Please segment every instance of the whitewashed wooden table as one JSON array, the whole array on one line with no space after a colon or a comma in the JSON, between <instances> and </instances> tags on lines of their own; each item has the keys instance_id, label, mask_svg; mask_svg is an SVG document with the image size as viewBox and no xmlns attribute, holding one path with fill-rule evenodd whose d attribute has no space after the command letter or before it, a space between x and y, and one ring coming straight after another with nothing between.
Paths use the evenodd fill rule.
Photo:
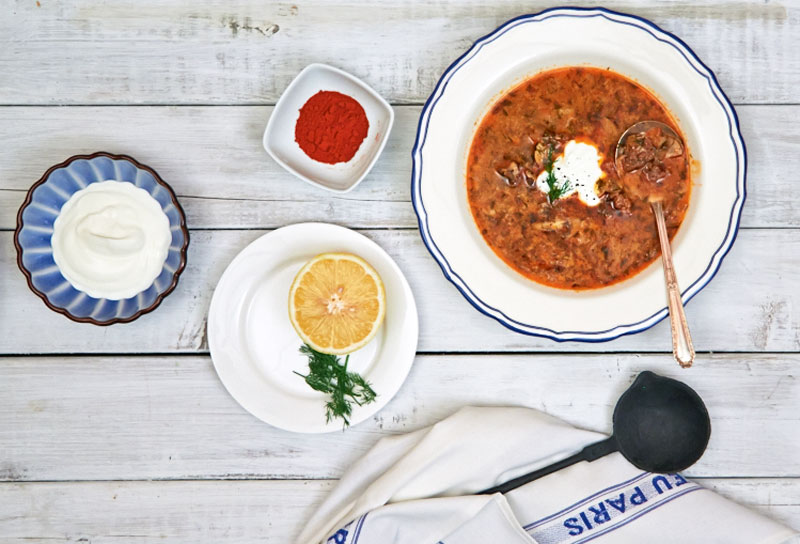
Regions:
<instances>
[{"instance_id":1,"label":"whitewashed wooden table","mask_svg":"<svg viewBox=\"0 0 800 544\"><path fill-rule=\"evenodd\" d=\"M613 403L638 371L649 369L685 380L705 398L715 427L707 455L687 473L727 496L800 529L800 124L800 4L772 2L607 2L609 7L643 16L684 39L715 72L738 111L749 154L748 196L739 237L716 278L687 308L698 352L695 368L682 372L672 359L666 321L644 333L603 344L558 343L514 334L475 311L444 278L420 241L409 196L411 147L421 106L445 67L476 39L513 16L549 6L535 1L390 2L138 1L0 0L0 437L0 542L288 542L349 464L383 435L420 428L467 404L519 404L537 408L593 430L608 431ZM225 392L210 363L205 328L210 295L224 268L239 250L271 228L306 220L329 221L361 230L396 258L416 293L421 323L419 354L407 382L393 401L373 419L343 433L306 437L276 430L250 416ZM15 215L28 187L50 166L74 154L99 150L129 154L156 169L175 189L187 213L191 234L188 266L178 286L157 311L129 324L103 328L73 323L52 312L28 290L16 264L12 239ZM387 148L370 177L353 193L334 197L294 179L268 158L261 147L261 132L281 91L307 63L328 62L363 78L395 105L397 120Z\"/></svg>"}]
</instances>

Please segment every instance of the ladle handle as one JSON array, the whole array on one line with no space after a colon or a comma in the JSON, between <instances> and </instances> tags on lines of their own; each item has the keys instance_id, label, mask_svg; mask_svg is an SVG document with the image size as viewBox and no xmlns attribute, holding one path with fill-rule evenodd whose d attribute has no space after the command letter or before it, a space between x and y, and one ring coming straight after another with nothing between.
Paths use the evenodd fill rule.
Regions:
<instances>
[{"instance_id":1,"label":"ladle handle","mask_svg":"<svg viewBox=\"0 0 800 544\"><path fill-rule=\"evenodd\" d=\"M591 462L599 458L614 452L618 451L618 445L614 435L604 440L587 446L579 452L562 460L537 470L513 479L500 485L487 489L477 494L483 494L506 493L530 482L577 463L583 461Z\"/></svg>"},{"instance_id":2,"label":"ladle handle","mask_svg":"<svg viewBox=\"0 0 800 544\"><path fill-rule=\"evenodd\" d=\"M686 368L691 367L695 357L695 353L685 314L677 279L675 272L670 243L668 235L661 202L655 201L651 205L656 219L658 234L661 247L662 259L667 292L669 313L671 326L673 350L674 356L681 367Z\"/></svg>"}]
</instances>

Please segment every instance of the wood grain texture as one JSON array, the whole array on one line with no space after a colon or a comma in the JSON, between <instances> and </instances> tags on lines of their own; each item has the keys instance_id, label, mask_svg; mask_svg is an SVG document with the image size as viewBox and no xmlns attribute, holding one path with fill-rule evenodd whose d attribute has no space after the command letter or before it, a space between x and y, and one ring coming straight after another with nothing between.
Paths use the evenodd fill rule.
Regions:
<instances>
[{"instance_id":1,"label":"wood grain texture","mask_svg":"<svg viewBox=\"0 0 800 544\"><path fill-rule=\"evenodd\" d=\"M510 18L552 6L549 2L520 0L405 3L387 1L351 1L332 4L323 0L280 2L211 0L201 3L175 3L166 0L43 2L5 0L4 18L0 19L0 74L12 74L0 83L0 104L273 104L292 78L310 62L328 62L361 77L395 103L419 103L425 99L445 68L476 40ZM696 1L689 6L679 1L645 4L631 0L611 0L605 6L645 17L683 38L716 73L723 88L736 103L800 102L800 61L793 41L800 17L796 3L724 2Z\"/></svg>"},{"instance_id":2,"label":"wood grain texture","mask_svg":"<svg viewBox=\"0 0 800 544\"><path fill-rule=\"evenodd\" d=\"M0 541L6 544L29 544L33 542L112 544L146 544L156 542L184 543L211 542L222 544L286 544L292 542L304 522L335 483L328 481L251 481L247 482L101 482L74 484L48 483L0 484L0 503L8 506L0 516ZM789 479L746 480L720 479L699 482L791 527L800 527L800 481Z\"/></svg>"},{"instance_id":3,"label":"wood grain texture","mask_svg":"<svg viewBox=\"0 0 800 544\"><path fill-rule=\"evenodd\" d=\"M0 169L0 229L14 229L16 213L28 188L51 166L73 155L100 150L128 154L156 169L176 190L192 228L275 228L295 221L326 220L357 228L416 228L417 220L410 203L411 151L415 139L420 106L396 107L396 122L387 146L372 172L355 191L337 196L299 181L268 157L261 145L261 137L272 107L88 107L84 108L0 107L0 148L4 149ZM794 193L800 166L800 128L795 120L800 114L799 106L739 106L742 130L748 149L748 198L741 223L745 227L800 227L800 209L795 198L786 198Z\"/></svg>"},{"instance_id":4,"label":"wood grain texture","mask_svg":"<svg viewBox=\"0 0 800 544\"><path fill-rule=\"evenodd\" d=\"M783 522L787 525L796 529L800 528L800 507L798 499L800 495L800 479L773 479L769 480L757 479L705 479L699 480L700 484L726 497ZM795 540L783 544L795 544L800 541L800 537L795 537Z\"/></svg>"},{"instance_id":5,"label":"wood grain texture","mask_svg":"<svg viewBox=\"0 0 800 544\"><path fill-rule=\"evenodd\" d=\"M347 431L318 435L293 434L267 426L241 408L222 386L208 357L94 357L6 358L0 361L0 481L191 479L314 479L337 478L383 435L406 432L432 424L466 405L520 405L542 410L582 427L608 433L615 401L641 370L648 369L686 381L704 400L713 419L712 438L703 459L686 473L698 477L800 477L800 379L800 354L755 356L719 355L704 357L690 373L679 369L669 355L461 355L419 356L400 392L379 414Z\"/></svg>"},{"instance_id":6,"label":"wood grain texture","mask_svg":"<svg viewBox=\"0 0 800 544\"><path fill-rule=\"evenodd\" d=\"M0 321L6 334L0 335L0 354L49 353L128 353L207 352L205 325L210 298L222 272L238 252L265 231L214 231L193 231L188 254L188 265L176 289L154 313L143 316L133 323L100 328L91 325L75 323L51 311L28 290L23 276L17 269L11 232L0 232L0 300ZM700 352L798 351L800 347L800 289L800 229L743 230L714 280L686 306L696 349ZM559 344L549 340L517 334L477 312L445 278L425 248L416 231L377 231L364 233L384 248L396 261L408 279L417 302L420 319L419 350L424 352L541 351L575 352L610 351L671 351L669 325L665 320L648 331L602 344L571 343ZM47 342L42 341L41 330L47 330Z\"/></svg>"},{"instance_id":7,"label":"wood grain texture","mask_svg":"<svg viewBox=\"0 0 800 544\"><path fill-rule=\"evenodd\" d=\"M104 482L73 484L53 483L19 484L0 484L0 540L3 544L41 542L54 542L96 544L140 544L161 542L194 544L204 542L219 544L289 544L334 482L326 481L252 481L248 482ZM778 509L776 515L787 515L783 509Z\"/></svg>"},{"instance_id":8,"label":"wood grain texture","mask_svg":"<svg viewBox=\"0 0 800 544\"><path fill-rule=\"evenodd\" d=\"M700 355L695 368L683 373L671 359L668 324L606 344L560 344L515 334L475 311L443 277L419 239L409 193L412 148L420 107L445 68L476 40L513 16L551 6L540 0L401 2L389 0L308 1L214 0L175 2L168 0L0 0L0 232L0 392L0 543L57 542L131 544L157 542L288 543L345 469L380 437L425 426L468 404L528 405L594 430L609 431L612 404L636 373L646 368L687 381L706 399L715 426L707 455L690 472L709 488L800 529L800 313L800 207L796 195L800 158L800 56L796 55L800 3L772 1L612 1L605 6L645 17L684 39L716 74L725 92L736 103L749 155L748 196L740 236L717 277L686 309ZM375 417L341 435L305 436L280 432L248 415L224 390L207 355L206 316L213 288L233 256L268 229L306 220L328 221L364 230L396 259L415 290L421 323L420 354L402 391ZM130 154L155 168L177 190L193 230L188 267L175 293L155 312L131 324L102 328L73 323L49 310L28 290L16 264L10 232L25 191L50 166L74 154L102 150ZM267 157L260 137L277 98L296 74L310 62L327 62L354 73L397 106L395 127L380 162L354 193L335 197L297 181Z\"/></svg>"}]
</instances>

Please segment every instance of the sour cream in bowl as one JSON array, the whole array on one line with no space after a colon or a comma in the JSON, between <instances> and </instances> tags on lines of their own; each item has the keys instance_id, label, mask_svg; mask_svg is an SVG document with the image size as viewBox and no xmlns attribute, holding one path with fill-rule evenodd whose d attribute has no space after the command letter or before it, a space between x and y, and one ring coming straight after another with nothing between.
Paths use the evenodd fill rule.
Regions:
<instances>
[{"instance_id":1,"label":"sour cream in bowl","mask_svg":"<svg viewBox=\"0 0 800 544\"><path fill-rule=\"evenodd\" d=\"M189 235L184 214L172 188L151 168L128 156L99 153L75 156L50 168L31 188L19 211L14 239L18 264L33 292L41 298L49 308L75 321L102 325L129 322L155 309L176 286L180 275L185 268Z\"/></svg>"},{"instance_id":2,"label":"sour cream in bowl","mask_svg":"<svg viewBox=\"0 0 800 544\"><path fill-rule=\"evenodd\" d=\"M132 297L148 288L161 272L168 253L171 237L169 220L157 201L145 190L123 181L107 180L92 184L74 193L64 205L55 221L52 239L53 257L61 272L71 285L93 297L119 300Z\"/></svg>"}]
</instances>

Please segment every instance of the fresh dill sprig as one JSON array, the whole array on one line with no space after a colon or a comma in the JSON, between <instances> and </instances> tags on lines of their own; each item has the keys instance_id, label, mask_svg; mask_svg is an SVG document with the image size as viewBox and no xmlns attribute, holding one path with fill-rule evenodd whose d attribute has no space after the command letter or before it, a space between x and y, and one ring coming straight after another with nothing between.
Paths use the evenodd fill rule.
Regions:
<instances>
[{"instance_id":1,"label":"fresh dill sprig","mask_svg":"<svg viewBox=\"0 0 800 544\"><path fill-rule=\"evenodd\" d=\"M569 180L565 179L563 184L559 184L553 169L554 163L553 156L554 146L550 144L546 161L545 162L545 170L547 174L546 182L548 186L548 200L551 204L556 200L560 198L571 189L571 184Z\"/></svg>"},{"instance_id":2,"label":"fresh dill sprig","mask_svg":"<svg viewBox=\"0 0 800 544\"><path fill-rule=\"evenodd\" d=\"M362 376L355 372L348 372L349 353L346 357L342 365L339 356L318 352L305 343L300 349L300 353L308 357L309 374L305 375L295 372L299 376L303 377L308 385L313 389L329 395L329 399L326 403L326 420L329 424L334 418L341 418L345 427L350 426L349 418L352 413L352 402L360 406L373 402L377 395L370 385Z\"/></svg>"}]
</instances>

